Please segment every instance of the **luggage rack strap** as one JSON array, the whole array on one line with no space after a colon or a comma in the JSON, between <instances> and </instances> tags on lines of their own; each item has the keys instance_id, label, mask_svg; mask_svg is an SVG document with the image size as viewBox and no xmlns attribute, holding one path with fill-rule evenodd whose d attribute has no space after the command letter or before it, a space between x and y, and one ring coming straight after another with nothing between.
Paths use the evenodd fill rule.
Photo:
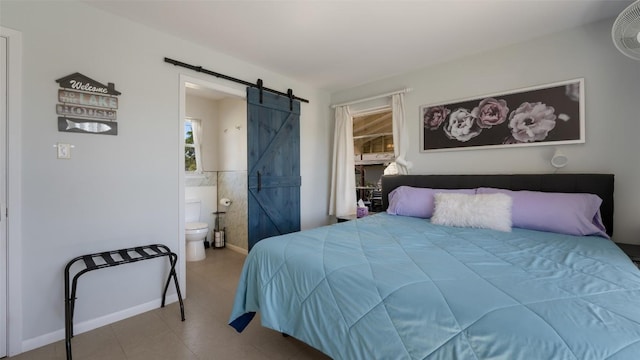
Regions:
<instances>
[{"instance_id":1,"label":"luggage rack strap","mask_svg":"<svg viewBox=\"0 0 640 360\"><path fill-rule=\"evenodd\" d=\"M83 255L76 258L68 263L72 265L78 261L83 260L87 271L89 271L105 267L115 266L127 263L164 256L169 256L171 252L165 245L157 244L149 245L98 253ZM115 260L113 256L119 256L121 260Z\"/></svg>"},{"instance_id":2,"label":"luggage rack strap","mask_svg":"<svg viewBox=\"0 0 640 360\"><path fill-rule=\"evenodd\" d=\"M170 266L170 271L167 280L165 284L162 298L161 307L165 306L166 295L170 281L173 278L180 306L181 318L183 322L185 319L183 302L175 269L178 257L166 245L158 244L147 245L78 256L67 263L65 270L65 336L67 360L72 360L71 343L71 339L73 336L73 316L76 297L77 282L79 277L83 274L93 270L161 257L168 257ZM77 263L83 263L86 268L78 270L70 284L70 273L72 266Z\"/></svg>"}]
</instances>

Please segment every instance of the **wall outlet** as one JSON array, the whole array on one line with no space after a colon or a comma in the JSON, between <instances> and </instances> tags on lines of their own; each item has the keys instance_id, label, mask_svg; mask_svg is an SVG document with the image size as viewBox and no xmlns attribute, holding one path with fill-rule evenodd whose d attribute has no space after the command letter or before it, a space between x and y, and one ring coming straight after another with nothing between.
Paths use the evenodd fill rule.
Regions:
<instances>
[{"instance_id":1,"label":"wall outlet","mask_svg":"<svg viewBox=\"0 0 640 360\"><path fill-rule=\"evenodd\" d=\"M70 151L71 151L71 144L59 143L57 145L57 158L60 159L70 159L71 157Z\"/></svg>"}]
</instances>

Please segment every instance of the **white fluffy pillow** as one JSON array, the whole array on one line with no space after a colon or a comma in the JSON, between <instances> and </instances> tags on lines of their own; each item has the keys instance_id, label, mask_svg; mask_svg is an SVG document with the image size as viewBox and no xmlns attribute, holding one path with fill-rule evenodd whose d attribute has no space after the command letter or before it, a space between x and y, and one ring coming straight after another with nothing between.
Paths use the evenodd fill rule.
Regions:
<instances>
[{"instance_id":1,"label":"white fluffy pillow","mask_svg":"<svg viewBox=\"0 0 640 360\"><path fill-rule=\"evenodd\" d=\"M511 218L511 214L512 200L510 196L498 193L494 194L479 194L473 195L449 193L435 193L434 198L435 207L431 222L434 224L462 227L485 228L508 232L510 232L512 223Z\"/></svg>"}]
</instances>

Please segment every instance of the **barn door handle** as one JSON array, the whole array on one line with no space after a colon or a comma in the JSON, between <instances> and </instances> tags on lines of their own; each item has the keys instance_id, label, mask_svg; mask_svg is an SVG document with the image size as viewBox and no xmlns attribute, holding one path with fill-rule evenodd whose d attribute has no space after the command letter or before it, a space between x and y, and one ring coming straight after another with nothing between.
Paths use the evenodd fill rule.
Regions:
<instances>
[{"instance_id":1,"label":"barn door handle","mask_svg":"<svg viewBox=\"0 0 640 360\"><path fill-rule=\"evenodd\" d=\"M261 174L259 170L257 173L257 180L258 184L257 191L259 192L261 191L262 183L261 178Z\"/></svg>"}]
</instances>

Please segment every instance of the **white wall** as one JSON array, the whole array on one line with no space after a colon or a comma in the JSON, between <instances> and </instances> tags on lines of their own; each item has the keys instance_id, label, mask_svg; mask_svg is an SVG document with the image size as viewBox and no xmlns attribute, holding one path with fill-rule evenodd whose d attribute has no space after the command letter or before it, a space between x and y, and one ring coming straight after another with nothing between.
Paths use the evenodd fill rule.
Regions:
<instances>
[{"instance_id":1,"label":"white wall","mask_svg":"<svg viewBox=\"0 0 640 360\"><path fill-rule=\"evenodd\" d=\"M219 165L219 171L247 171L247 107L246 100L234 98L226 98L219 101L219 116L217 140L217 149Z\"/></svg>"},{"instance_id":2,"label":"white wall","mask_svg":"<svg viewBox=\"0 0 640 360\"><path fill-rule=\"evenodd\" d=\"M231 86L228 82L167 64L162 59L169 57L250 81L261 77L269 87L277 89L293 88L296 95L309 99L311 104L302 104L301 127L301 158L314 161L302 164L302 227L307 228L327 223L326 206L317 206L319 199L327 199L328 187L329 151L319 153L317 149L329 149L329 94L261 68L142 26L78 2L22 2L2 1L1 26L21 31L23 40L22 149L11 149L22 154L22 225L20 241L14 245L22 247L22 346L24 351L64 337L63 270L66 262L78 255L151 243L163 243L174 249L179 249L180 229L180 164L179 74L184 74ZM86 329L141 311L158 300L167 267L155 260L136 263L90 273L80 278L75 323ZM56 110L58 84L54 80L78 72L104 83L113 82L120 93L117 116L119 135L113 136L58 132ZM56 160L54 145L57 141L75 145L71 160Z\"/></svg>"},{"instance_id":3,"label":"white wall","mask_svg":"<svg viewBox=\"0 0 640 360\"><path fill-rule=\"evenodd\" d=\"M332 103L338 103L409 87L415 89L406 95L406 115L408 119L411 144L407 157L415 166L411 173L418 174L507 173L545 173L554 171L549 162L554 147L547 146L501 149L490 149L426 153L419 152L419 135L420 131L419 106L494 93L575 78L584 78L586 93L586 144L560 146L569 158L569 164L561 172L573 173L582 172L614 173L616 177L614 241L640 244L640 222L637 215L640 211L640 143L637 139L640 132L640 112L638 108L640 89L640 63L624 56L615 49L610 37L612 19L504 48L499 49L368 84L352 89L332 94Z\"/></svg>"}]
</instances>

